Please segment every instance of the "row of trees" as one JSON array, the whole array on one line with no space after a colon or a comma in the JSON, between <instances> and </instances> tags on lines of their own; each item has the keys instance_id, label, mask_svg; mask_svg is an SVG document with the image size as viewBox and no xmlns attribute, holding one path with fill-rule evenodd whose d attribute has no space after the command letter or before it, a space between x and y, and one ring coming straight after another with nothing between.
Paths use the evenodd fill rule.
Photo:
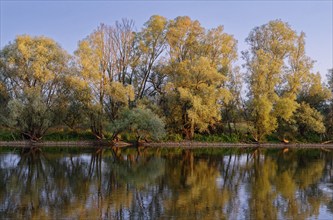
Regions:
<instances>
[{"instance_id":1,"label":"row of trees","mask_svg":"<svg viewBox=\"0 0 333 220\"><path fill-rule=\"evenodd\" d=\"M110 26L102 24L88 36L79 42L76 52L71 56L51 39L44 37L19 36L0 51L0 120L2 125L19 131L30 139L40 139L51 126L66 125L73 129L90 127L91 131L99 138L104 138L105 132L112 132L111 139L129 128L140 138L158 130L156 138L163 136L163 126L171 134L178 134L187 139L192 139L195 133L211 133L248 134L258 141L264 140L266 136L275 133L281 138L290 138L312 134L325 134L327 139L333 132L332 112L333 72L329 71L327 84L322 84L320 74L311 73L313 62L305 53L305 33L299 34L283 21L275 20L253 29L246 40L249 46L248 50L241 52L244 64L242 69L234 64L237 59L237 41L232 35L225 33L222 26L206 30L197 20L192 20L188 17L178 17L170 21L161 16L155 15L146 22L140 31L134 31L134 21L124 19Z\"/></svg>"}]
</instances>

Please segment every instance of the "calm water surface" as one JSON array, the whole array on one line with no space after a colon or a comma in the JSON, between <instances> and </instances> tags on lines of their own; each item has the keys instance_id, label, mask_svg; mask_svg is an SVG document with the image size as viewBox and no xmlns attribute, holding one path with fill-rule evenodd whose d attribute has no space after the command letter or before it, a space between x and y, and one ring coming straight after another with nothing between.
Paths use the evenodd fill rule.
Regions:
<instances>
[{"instance_id":1,"label":"calm water surface","mask_svg":"<svg viewBox=\"0 0 333 220\"><path fill-rule=\"evenodd\" d=\"M194 219L333 219L333 153L319 150L292 150L284 153L280 150L199 149L195 150L171 149L137 149L99 150L94 149L84 153L52 153L40 152L10 153L6 152L0 153L0 219Z\"/></svg>"}]
</instances>

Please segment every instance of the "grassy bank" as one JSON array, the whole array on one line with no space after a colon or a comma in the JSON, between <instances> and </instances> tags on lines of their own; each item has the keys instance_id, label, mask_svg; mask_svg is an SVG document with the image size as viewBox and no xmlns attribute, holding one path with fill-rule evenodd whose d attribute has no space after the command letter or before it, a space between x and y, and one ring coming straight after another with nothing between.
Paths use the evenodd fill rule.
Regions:
<instances>
[{"instance_id":1,"label":"grassy bank","mask_svg":"<svg viewBox=\"0 0 333 220\"><path fill-rule=\"evenodd\" d=\"M44 141L77 141L92 140L96 140L96 138L91 132L87 131L72 131L58 130L54 130L49 132L44 136L43 136L41 140ZM22 141L24 140L22 136L20 134L13 132L9 130L0 130L0 141Z\"/></svg>"},{"instance_id":2,"label":"grassy bank","mask_svg":"<svg viewBox=\"0 0 333 220\"><path fill-rule=\"evenodd\" d=\"M235 144L250 143L255 143L254 139L250 135L241 133L239 134L233 133L231 134L210 134L212 135L204 134L195 134L193 140L191 141L184 140L180 134L169 134L161 140L161 143L181 143L185 142L192 143L201 143L205 145L208 143L212 143L213 145L216 143L231 143ZM41 142L70 142L77 143L86 141L91 142L97 141L96 136L92 134L89 130L80 130L76 131L65 129L51 129L42 137ZM0 141L25 141L21 135L10 130L6 129L0 128ZM291 144L299 144L303 143L310 144L318 144L323 142L319 136L312 135L307 138L299 137L289 140ZM124 132L120 137L121 141L130 143L135 141L136 138L134 134ZM268 136L264 142L265 143L274 144L278 144L283 143L281 139L277 135L271 134L273 135ZM110 140L111 134L106 133L105 136L106 140Z\"/></svg>"}]
</instances>

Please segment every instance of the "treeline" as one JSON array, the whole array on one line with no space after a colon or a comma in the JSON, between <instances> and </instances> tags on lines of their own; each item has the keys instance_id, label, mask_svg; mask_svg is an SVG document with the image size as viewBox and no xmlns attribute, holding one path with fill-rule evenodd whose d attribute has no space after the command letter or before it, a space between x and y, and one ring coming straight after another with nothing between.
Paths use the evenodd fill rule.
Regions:
<instances>
[{"instance_id":1,"label":"treeline","mask_svg":"<svg viewBox=\"0 0 333 220\"><path fill-rule=\"evenodd\" d=\"M135 31L134 21L124 19L112 25L102 24L87 37L78 42L78 47L73 56L69 54L50 38L44 37L19 36L0 51L0 118L1 126L22 134L26 139L39 140L50 128L64 126L74 130L90 129L97 138L117 139L123 132L131 132L138 140L142 138L159 139L167 134L167 137L190 140L199 135L224 135L264 142L268 136L281 140L305 140L313 137L320 141L333 139L333 74L332 69L327 72L328 83L322 84L320 74L312 72L313 62L305 53L305 34L296 32L286 23L280 20L274 20L253 29L247 38L248 50L242 52L242 58L237 57L237 41L231 34L225 33L222 26L206 30L197 20L192 20L188 17L178 17L170 21L161 16L155 15L150 18L139 31ZM243 61L242 69L234 63L239 59Z\"/></svg>"}]
</instances>

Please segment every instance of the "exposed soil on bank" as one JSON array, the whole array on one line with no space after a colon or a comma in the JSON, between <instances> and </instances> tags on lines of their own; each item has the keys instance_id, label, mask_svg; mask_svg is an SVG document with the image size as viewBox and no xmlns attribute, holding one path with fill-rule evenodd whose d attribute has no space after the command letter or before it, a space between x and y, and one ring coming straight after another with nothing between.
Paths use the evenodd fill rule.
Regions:
<instances>
[{"instance_id":1,"label":"exposed soil on bank","mask_svg":"<svg viewBox=\"0 0 333 220\"><path fill-rule=\"evenodd\" d=\"M333 143L319 144L321 143L287 143L289 144L281 143L240 143L202 142L198 142L184 141L182 142L171 142L149 143L140 143L139 142L140 146L149 147L155 147L178 148L180 147L185 148L202 148L206 147L217 148L253 148L257 147L266 148L307 148L311 149L316 148L320 148L329 149L333 151ZM102 140L96 141L46 141L42 142L20 141L0 141L0 147L78 147L76 148L85 147L109 147L113 146L118 147L122 147L131 146L133 143L119 142L113 142Z\"/></svg>"},{"instance_id":2,"label":"exposed soil on bank","mask_svg":"<svg viewBox=\"0 0 333 220\"><path fill-rule=\"evenodd\" d=\"M114 146L119 147L130 146L131 144L132 143L120 142L112 142L104 140L98 140L94 141L44 141L40 142L24 141L0 141L0 147L78 147L76 148L85 147L105 147Z\"/></svg>"},{"instance_id":3,"label":"exposed soil on bank","mask_svg":"<svg viewBox=\"0 0 333 220\"><path fill-rule=\"evenodd\" d=\"M314 143L290 143L286 144L282 143L220 143L194 142L167 142L165 143L144 143L143 146L156 147L174 147L195 148L207 147L218 148L228 148L226 147L235 148L253 148L257 147L268 148L320 148L332 149L333 151L333 143L326 144Z\"/></svg>"}]
</instances>

